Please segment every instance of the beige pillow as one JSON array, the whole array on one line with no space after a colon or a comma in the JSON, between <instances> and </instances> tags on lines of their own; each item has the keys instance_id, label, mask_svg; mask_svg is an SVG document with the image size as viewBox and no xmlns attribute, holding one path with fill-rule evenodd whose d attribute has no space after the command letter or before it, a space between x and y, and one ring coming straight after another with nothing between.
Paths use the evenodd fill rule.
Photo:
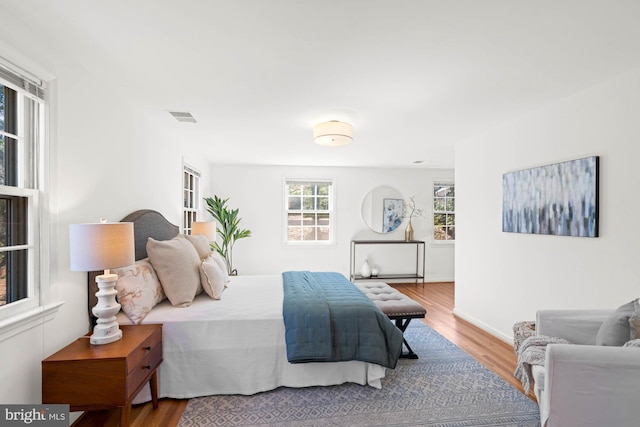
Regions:
<instances>
[{"instance_id":1,"label":"beige pillow","mask_svg":"<svg viewBox=\"0 0 640 427\"><path fill-rule=\"evenodd\" d=\"M201 259L207 258L211 253L211 249L210 244L206 236L200 234L198 235L184 235L193 245Z\"/></svg>"},{"instance_id":2,"label":"beige pillow","mask_svg":"<svg viewBox=\"0 0 640 427\"><path fill-rule=\"evenodd\" d=\"M132 323L137 324L142 321L155 305L162 301L165 297L161 284L151 264L148 259L137 261L134 265L110 270L118 276L116 286L118 302L121 304L123 311L131 321Z\"/></svg>"},{"instance_id":3,"label":"beige pillow","mask_svg":"<svg viewBox=\"0 0 640 427\"><path fill-rule=\"evenodd\" d=\"M217 252L213 251L209 256L213 259L220 268L222 270L224 277L224 282L225 284L229 282L230 280L229 275L227 269L227 265L225 261L221 255Z\"/></svg>"},{"instance_id":4,"label":"beige pillow","mask_svg":"<svg viewBox=\"0 0 640 427\"><path fill-rule=\"evenodd\" d=\"M640 339L640 298L634 300L634 310L629 318L630 332L631 332L630 337L631 340Z\"/></svg>"},{"instance_id":5,"label":"beige pillow","mask_svg":"<svg viewBox=\"0 0 640 427\"><path fill-rule=\"evenodd\" d=\"M183 235L179 234L171 240L159 241L149 238L147 244L147 251L150 261L156 272L166 295L172 305L182 307L189 306L197 294L202 291L199 270L201 261L195 248Z\"/></svg>"},{"instance_id":6,"label":"beige pillow","mask_svg":"<svg viewBox=\"0 0 640 427\"><path fill-rule=\"evenodd\" d=\"M629 320L630 328L631 332L630 337L631 340L638 339L640 339L640 315L639 313L635 313L630 316Z\"/></svg>"},{"instance_id":7,"label":"beige pillow","mask_svg":"<svg viewBox=\"0 0 640 427\"><path fill-rule=\"evenodd\" d=\"M200 274L201 280L204 290L204 292L212 298L217 300L221 299L222 293L225 287L225 279L224 270L221 269L217 262L210 256L203 260L200 267Z\"/></svg>"}]
</instances>

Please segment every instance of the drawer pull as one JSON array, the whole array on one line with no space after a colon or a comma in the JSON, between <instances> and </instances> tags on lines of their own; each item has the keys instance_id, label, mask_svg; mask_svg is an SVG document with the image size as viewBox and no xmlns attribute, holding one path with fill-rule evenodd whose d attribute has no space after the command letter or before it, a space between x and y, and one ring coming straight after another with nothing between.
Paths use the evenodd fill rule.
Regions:
<instances>
[{"instance_id":1,"label":"drawer pull","mask_svg":"<svg viewBox=\"0 0 640 427\"><path fill-rule=\"evenodd\" d=\"M145 369L149 370L151 369L151 365L146 365L141 367L143 368L141 369Z\"/></svg>"},{"instance_id":2,"label":"drawer pull","mask_svg":"<svg viewBox=\"0 0 640 427\"><path fill-rule=\"evenodd\" d=\"M151 346L147 346L143 348L143 350L150 351L152 347Z\"/></svg>"}]
</instances>

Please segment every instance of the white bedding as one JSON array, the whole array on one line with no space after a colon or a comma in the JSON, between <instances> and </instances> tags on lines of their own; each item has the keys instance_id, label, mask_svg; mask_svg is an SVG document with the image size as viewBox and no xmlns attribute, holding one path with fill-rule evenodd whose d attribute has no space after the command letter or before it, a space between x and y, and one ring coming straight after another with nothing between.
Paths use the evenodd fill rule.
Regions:
<instances>
[{"instance_id":1,"label":"white bedding","mask_svg":"<svg viewBox=\"0 0 640 427\"><path fill-rule=\"evenodd\" d=\"M374 364L356 361L325 363L290 364L287 360L285 344L285 332L282 314L283 289L281 275L268 276L233 276L221 300L213 300L203 293L197 297L191 306L183 308L174 307L166 300L155 307L141 323L163 323L163 361L159 369L158 397L185 398L216 394L251 394L274 389L281 386L298 387L339 384L349 382L381 388L381 380L385 375L385 368ZM135 403L150 401L150 392L148 386L135 398ZM119 324L132 324L122 312L118 314Z\"/></svg>"}]
</instances>

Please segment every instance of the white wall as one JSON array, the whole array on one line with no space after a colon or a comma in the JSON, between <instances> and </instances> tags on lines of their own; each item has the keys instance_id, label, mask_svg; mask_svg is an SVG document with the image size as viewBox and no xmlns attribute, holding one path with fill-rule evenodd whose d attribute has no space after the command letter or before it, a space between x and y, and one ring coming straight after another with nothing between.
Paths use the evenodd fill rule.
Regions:
<instances>
[{"instance_id":1,"label":"white wall","mask_svg":"<svg viewBox=\"0 0 640 427\"><path fill-rule=\"evenodd\" d=\"M88 331L86 273L69 271L68 229L69 223L92 222L102 217L117 221L131 211L142 208L157 209L178 225L181 218L182 158L205 172L204 183L206 192L206 164L201 163L197 154L188 150L188 145L177 143L180 134L162 134L156 131L154 114L167 114L163 111L145 115L131 107L132 103L117 91L117 82L97 82L73 57L57 50L55 43L37 36L27 27L12 19L6 19L7 25L0 26L0 56L34 72L32 65L36 63L43 74L56 77L52 83L54 118L52 125L51 190L50 209L51 213L50 284L49 302L60 300L65 301L54 320L0 342L2 361L0 365L0 403L38 403L41 398L41 360ZM0 6L0 16L5 13Z\"/></svg>"},{"instance_id":2,"label":"white wall","mask_svg":"<svg viewBox=\"0 0 640 427\"><path fill-rule=\"evenodd\" d=\"M414 218L415 239L432 241L431 197L433 181L440 179L453 179L453 170L356 168L306 167L233 165L212 165L210 172L212 193L222 198L229 198L229 207L240 209L240 215L243 219L241 226L252 230L252 237L238 241L234 249L234 266L239 270L239 274L277 274L286 270L338 271L348 276L350 260L350 241L355 238L362 239L404 239L404 224L392 233L382 235L372 232L363 221L361 213L361 204L367 193L378 185L391 185L406 197L414 195L418 207L425 208L428 213L426 218ZM285 178L316 179L334 179L336 244L320 246L283 245L284 209L284 182ZM430 244L426 245L427 281L453 281L453 244ZM379 265L382 270L404 267L398 263L409 262L408 267L411 272L415 265L415 255L399 256L400 247L380 255L368 248L362 251L362 255L371 254L373 263ZM355 263L361 265L363 257Z\"/></svg>"},{"instance_id":3,"label":"white wall","mask_svg":"<svg viewBox=\"0 0 640 427\"><path fill-rule=\"evenodd\" d=\"M640 210L638 163L640 156L640 70L635 70L558 102L456 147L457 234L456 253L456 312L507 339L512 337L511 326L518 320L535 319L535 310L543 308L614 308L640 295L640 264L637 257L640 252L640 223L637 217ZM585 157L600 155L600 238L585 238L502 233L501 228L502 174L509 171Z\"/></svg>"}]
</instances>

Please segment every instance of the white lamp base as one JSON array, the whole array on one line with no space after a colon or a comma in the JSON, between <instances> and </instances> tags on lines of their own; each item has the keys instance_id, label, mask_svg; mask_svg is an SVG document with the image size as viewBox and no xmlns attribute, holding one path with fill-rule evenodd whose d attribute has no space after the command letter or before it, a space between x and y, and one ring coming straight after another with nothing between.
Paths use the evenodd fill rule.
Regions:
<instances>
[{"instance_id":1,"label":"white lamp base","mask_svg":"<svg viewBox=\"0 0 640 427\"><path fill-rule=\"evenodd\" d=\"M120 310L121 306L116 300L117 293L115 286L117 279L117 274L104 274L96 277L96 281L99 289L96 295L98 302L92 309L93 314L97 317L97 323L90 338L90 344L99 345L110 343L118 340L122 338L122 333L116 320L116 315Z\"/></svg>"}]
</instances>

